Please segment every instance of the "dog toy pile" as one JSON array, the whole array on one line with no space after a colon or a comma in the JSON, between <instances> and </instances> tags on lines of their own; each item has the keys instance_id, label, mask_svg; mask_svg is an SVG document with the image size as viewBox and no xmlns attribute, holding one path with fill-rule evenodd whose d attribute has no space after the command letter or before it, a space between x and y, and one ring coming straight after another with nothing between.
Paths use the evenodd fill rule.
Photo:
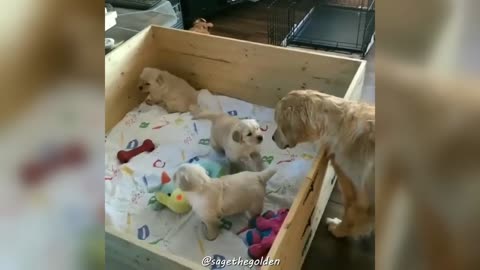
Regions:
<instances>
[{"instance_id":1,"label":"dog toy pile","mask_svg":"<svg viewBox=\"0 0 480 270\"><path fill-rule=\"evenodd\" d=\"M253 259L259 259L267 255L280 229L283 222L288 214L289 209L279 209L276 214L272 211L267 211L262 215L258 217L252 218L249 223L249 229L246 231L241 233L242 238L248 247L248 255Z\"/></svg>"}]
</instances>

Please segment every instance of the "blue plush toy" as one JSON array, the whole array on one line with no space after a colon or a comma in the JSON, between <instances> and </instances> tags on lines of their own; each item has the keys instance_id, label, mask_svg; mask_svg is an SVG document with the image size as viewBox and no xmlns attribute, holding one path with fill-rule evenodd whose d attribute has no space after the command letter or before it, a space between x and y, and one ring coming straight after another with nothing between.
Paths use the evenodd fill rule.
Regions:
<instances>
[{"instance_id":1,"label":"blue plush toy","mask_svg":"<svg viewBox=\"0 0 480 270\"><path fill-rule=\"evenodd\" d=\"M218 178L228 174L229 172L229 166L227 162L223 162L219 160L208 159L204 158L201 159L197 156L189 160L189 163L196 164L197 164L203 167L206 171L208 176L212 178Z\"/></svg>"}]
</instances>

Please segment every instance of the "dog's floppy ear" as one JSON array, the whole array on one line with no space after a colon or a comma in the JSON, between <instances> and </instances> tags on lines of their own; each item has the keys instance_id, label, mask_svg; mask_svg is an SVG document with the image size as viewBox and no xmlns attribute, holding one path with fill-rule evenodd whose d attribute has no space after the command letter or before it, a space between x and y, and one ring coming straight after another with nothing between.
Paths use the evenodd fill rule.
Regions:
<instances>
[{"instance_id":1,"label":"dog's floppy ear","mask_svg":"<svg viewBox=\"0 0 480 270\"><path fill-rule=\"evenodd\" d=\"M192 184L189 179L188 175L182 168L178 170L177 171L174 176L174 179L176 179L178 187L182 190L184 191L188 191L192 189L193 188Z\"/></svg>"},{"instance_id":2,"label":"dog's floppy ear","mask_svg":"<svg viewBox=\"0 0 480 270\"><path fill-rule=\"evenodd\" d=\"M242 138L242 135L240 131L236 130L232 133L232 139L236 142L241 142Z\"/></svg>"},{"instance_id":3,"label":"dog's floppy ear","mask_svg":"<svg viewBox=\"0 0 480 270\"><path fill-rule=\"evenodd\" d=\"M158 84L161 85L164 83L164 79L162 74L161 73L157 75L156 79L155 79Z\"/></svg>"},{"instance_id":4,"label":"dog's floppy ear","mask_svg":"<svg viewBox=\"0 0 480 270\"><path fill-rule=\"evenodd\" d=\"M275 119L278 125L278 126L281 130L284 129L285 126L288 126L291 121L292 116L293 112L293 108L292 107L288 107L283 109L275 111Z\"/></svg>"}]
</instances>

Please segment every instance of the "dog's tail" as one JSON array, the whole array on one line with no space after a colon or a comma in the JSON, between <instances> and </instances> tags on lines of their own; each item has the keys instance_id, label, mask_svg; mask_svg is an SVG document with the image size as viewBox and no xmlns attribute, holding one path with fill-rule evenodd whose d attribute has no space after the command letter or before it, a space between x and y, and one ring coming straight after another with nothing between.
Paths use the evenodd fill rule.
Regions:
<instances>
[{"instance_id":1,"label":"dog's tail","mask_svg":"<svg viewBox=\"0 0 480 270\"><path fill-rule=\"evenodd\" d=\"M260 181L262 185L266 185L267 183L270 179L277 171L278 170L274 167L271 167L259 172L259 181Z\"/></svg>"},{"instance_id":2,"label":"dog's tail","mask_svg":"<svg viewBox=\"0 0 480 270\"><path fill-rule=\"evenodd\" d=\"M192 108L191 112L192 116L192 120L206 119L209 120L213 121L217 119L219 117L223 115L222 113L216 113L205 110L203 110L198 106L196 106Z\"/></svg>"}]
</instances>

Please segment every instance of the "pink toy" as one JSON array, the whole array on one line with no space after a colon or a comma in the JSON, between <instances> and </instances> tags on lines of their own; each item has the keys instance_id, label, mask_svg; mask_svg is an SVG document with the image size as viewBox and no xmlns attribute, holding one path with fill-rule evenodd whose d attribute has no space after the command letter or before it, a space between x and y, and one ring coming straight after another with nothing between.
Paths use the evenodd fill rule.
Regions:
<instances>
[{"instance_id":1,"label":"pink toy","mask_svg":"<svg viewBox=\"0 0 480 270\"><path fill-rule=\"evenodd\" d=\"M250 229L246 231L245 236L245 241L249 247L248 252L249 256L254 259L258 259L267 255L280 229L283 222L288 214L288 209L279 209L276 214L274 212L270 211L265 212L262 216L257 217L253 219L249 222L249 227Z\"/></svg>"},{"instance_id":2,"label":"pink toy","mask_svg":"<svg viewBox=\"0 0 480 270\"><path fill-rule=\"evenodd\" d=\"M253 220L253 224L251 224L251 227L255 227L261 231L270 230L274 231L277 234L284 220L288 214L288 209L281 209L279 210L278 210L276 215L266 215L260 216Z\"/></svg>"},{"instance_id":3,"label":"pink toy","mask_svg":"<svg viewBox=\"0 0 480 270\"><path fill-rule=\"evenodd\" d=\"M129 162L132 158L144 152L151 152L155 149L155 145L154 144L150 139L146 139L142 144L142 145L138 147L128 151L124 150L122 150L117 153L117 157L121 164Z\"/></svg>"},{"instance_id":4,"label":"pink toy","mask_svg":"<svg viewBox=\"0 0 480 270\"><path fill-rule=\"evenodd\" d=\"M277 234L276 233L272 233L268 236L263 238L260 243L251 245L248 249L248 254L251 258L255 259L259 259L266 256L268 253L271 247L272 246Z\"/></svg>"}]
</instances>

